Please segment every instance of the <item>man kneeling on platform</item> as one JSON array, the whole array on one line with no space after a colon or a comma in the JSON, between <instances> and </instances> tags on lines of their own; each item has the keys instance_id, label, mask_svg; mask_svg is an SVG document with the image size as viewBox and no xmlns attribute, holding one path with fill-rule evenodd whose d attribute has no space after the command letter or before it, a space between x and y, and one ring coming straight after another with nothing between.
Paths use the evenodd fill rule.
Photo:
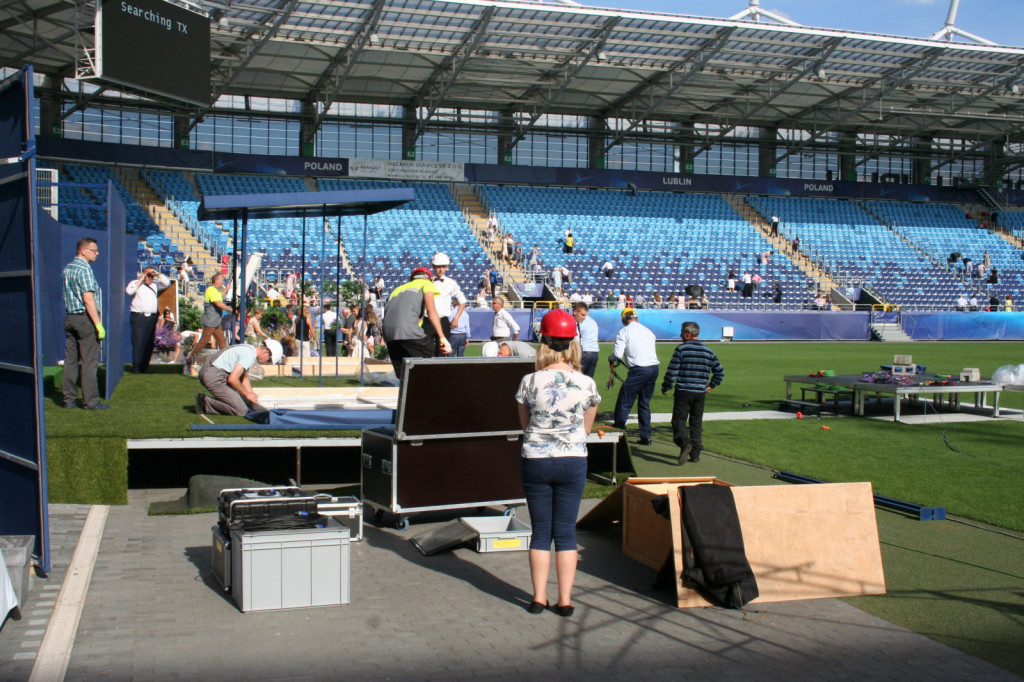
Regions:
<instances>
[{"instance_id":1,"label":"man kneeling on platform","mask_svg":"<svg viewBox=\"0 0 1024 682\"><path fill-rule=\"evenodd\" d=\"M506 341L496 342L492 341L484 344L481 349L481 353L483 357L510 357L533 358L537 357L535 349L526 342L516 340Z\"/></svg>"},{"instance_id":2,"label":"man kneeling on platform","mask_svg":"<svg viewBox=\"0 0 1024 682\"><path fill-rule=\"evenodd\" d=\"M196 414L217 414L237 416L244 416L250 411L267 411L258 402L258 396L254 391L250 382L249 372L255 364L279 364L283 355L283 347L277 340L267 339L257 346L236 345L217 352L205 361L198 373L200 382L213 396L197 393L195 400Z\"/></svg>"}]
</instances>

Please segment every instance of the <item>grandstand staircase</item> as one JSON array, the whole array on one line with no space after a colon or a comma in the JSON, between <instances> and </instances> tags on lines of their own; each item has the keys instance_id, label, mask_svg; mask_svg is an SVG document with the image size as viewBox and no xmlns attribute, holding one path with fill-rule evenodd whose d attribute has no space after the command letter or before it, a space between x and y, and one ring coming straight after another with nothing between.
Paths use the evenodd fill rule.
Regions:
<instances>
[{"instance_id":1,"label":"grandstand staircase","mask_svg":"<svg viewBox=\"0 0 1024 682\"><path fill-rule=\"evenodd\" d=\"M876 322L871 322L870 327L873 334L880 342L912 342L915 340L904 332L901 325L897 322L888 322L884 323Z\"/></svg>"},{"instance_id":2,"label":"grandstand staircase","mask_svg":"<svg viewBox=\"0 0 1024 682\"><path fill-rule=\"evenodd\" d=\"M496 261L487 240L487 226L489 215L472 186L467 184L454 184L449 187L451 192L463 214L464 219L476 236L488 258L491 265L496 268L502 277L506 287L512 283L522 283L531 281L527 272L519 265L509 265L501 261Z\"/></svg>"},{"instance_id":3,"label":"grandstand staircase","mask_svg":"<svg viewBox=\"0 0 1024 682\"><path fill-rule=\"evenodd\" d=\"M811 279L815 282L817 289L827 292L839 288L838 283L830 277L826 271L818 266L803 253L794 254L790 249L790 242L782 235L772 236L770 222L747 203L742 195L734 194L723 194L724 198L747 222L761 233L772 245L775 251L785 255Z\"/></svg>"},{"instance_id":4,"label":"grandstand staircase","mask_svg":"<svg viewBox=\"0 0 1024 682\"><path fill-rule=\"evenodd\" d=\"M116 172L118 179L138 203L143 207L159 228L163 232L185 253L192 258L196 267L208 274L219 271L219 265L217 261L157 195L139 173L137 168L119 167Z\"/></svg>"}]
</instances>

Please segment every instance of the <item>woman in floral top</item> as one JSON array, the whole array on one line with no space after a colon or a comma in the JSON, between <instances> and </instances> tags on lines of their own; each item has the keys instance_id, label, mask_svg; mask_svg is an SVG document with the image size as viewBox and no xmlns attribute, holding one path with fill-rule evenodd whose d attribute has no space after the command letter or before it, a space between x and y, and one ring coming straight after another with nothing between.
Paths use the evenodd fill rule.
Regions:
<instances>
[{"instance_id":1,"label":"woman in floral top","mask_svg":"<svg viewBox=\"0 0 1024 682\"><path fill-rule=\"evenodd\" d=\"M522 477L526 499L533 527L529 555L533 592L529 613L538 614L548 608L547 587L551 561L551 545L554 540L558 597L554 610L561 616L571 616L574 610L571 595L578 558L575 527L586 476L587 453L586 440L591 430L601 398L594 380L580 372L581 345L573 339L577 332L574 316L563 310L552 310L542 319L536 361L537 371L524 377L516 394L520 419L524 432L522 452Z\"/></svg>"}]
</instances>

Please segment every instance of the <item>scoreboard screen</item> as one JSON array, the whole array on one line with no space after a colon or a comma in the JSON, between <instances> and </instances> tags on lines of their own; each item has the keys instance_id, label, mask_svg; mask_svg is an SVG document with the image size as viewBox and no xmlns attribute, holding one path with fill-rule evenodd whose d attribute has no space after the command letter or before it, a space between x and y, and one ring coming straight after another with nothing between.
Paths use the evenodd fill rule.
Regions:
<instances>
[{"instance_id":1,"label":"scoreboard screen","mask_svg":"<svg viewBox=\"0 0 1024 682\"><path fill-rule=\"evenodd\" d=\"M161 0L100 0L96 16L96 75L99 79L134 88L150 93L204 106L210 104L210 21L208 17Z\"/></svg>"}]
</instances>

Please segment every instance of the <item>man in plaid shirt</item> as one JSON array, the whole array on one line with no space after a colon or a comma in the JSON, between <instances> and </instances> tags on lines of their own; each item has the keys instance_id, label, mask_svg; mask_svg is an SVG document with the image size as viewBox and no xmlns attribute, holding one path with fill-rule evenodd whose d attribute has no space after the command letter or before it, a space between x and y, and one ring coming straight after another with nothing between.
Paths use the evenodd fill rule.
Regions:
<instances>
[{"instance_id":1,"label":"man in plaid shirt","mask_svg":"<svg viewBox=\"0 0 1024 682\"><path fill-rule=\"evenodd\" d=\"M100 341L107 336L101 320L102 293L90 264L96 260L99 254L97 243L94 239L86 237L77 242L77 255L62 271L62 289L66 315L64 325L66 344L62 386L64 407L69 409L77 407L78 385L80 379L85 409L104 410L111 406L101 403L98 389L97 374L100 352Z\"/></svg>"}]
</instances>

